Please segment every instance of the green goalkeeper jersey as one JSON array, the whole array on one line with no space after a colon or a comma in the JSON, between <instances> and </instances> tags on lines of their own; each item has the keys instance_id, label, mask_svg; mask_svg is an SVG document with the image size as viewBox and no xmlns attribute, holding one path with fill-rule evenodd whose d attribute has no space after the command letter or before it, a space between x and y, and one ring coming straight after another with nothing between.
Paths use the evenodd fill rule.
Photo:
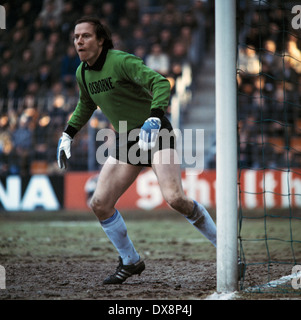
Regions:
<instances>
[{"instance_id":1,"label":"green goalkeeper jersey","mask_svg":"<svg viewBox=\"0 0 301 320\"><path fill-rule=\"evenodd\" d=\"M159 109L165 112L168 106L170 97L170 85L168 80L158 73L146 66L141 59L131 54L117 50L103 51L93 67L89 67L86 63L82 62L79 66L76 73L76 78L79 86L80 94L78 103L68 123L78 131L85 125L98 106L111 123L116 131L120 133L119 126L119 121L127 121L127 131L135 128L143 124L146 119L150 116L152 110Z\"/></svg>"}]
</instances>

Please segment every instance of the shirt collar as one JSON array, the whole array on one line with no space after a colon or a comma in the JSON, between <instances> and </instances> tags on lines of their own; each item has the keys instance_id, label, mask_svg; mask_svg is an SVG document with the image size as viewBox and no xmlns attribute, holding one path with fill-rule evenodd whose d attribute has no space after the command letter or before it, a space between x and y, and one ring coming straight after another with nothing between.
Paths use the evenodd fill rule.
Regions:
<instances>
[{"instance_id":1,"label":"shirt collar","mask_svg":"<svg viewBox=\"0 0 301 320\"><path fill-rule=\"evenodd\" d=\"M104 47L103 48L101 52L101 53L94 64L91 66L88 65L86 61L84 64L84 66L85 70L89 70L100 71L102 68L105 62L107 53L108 53L108 49Z\"/></svg>"}]
</instances>

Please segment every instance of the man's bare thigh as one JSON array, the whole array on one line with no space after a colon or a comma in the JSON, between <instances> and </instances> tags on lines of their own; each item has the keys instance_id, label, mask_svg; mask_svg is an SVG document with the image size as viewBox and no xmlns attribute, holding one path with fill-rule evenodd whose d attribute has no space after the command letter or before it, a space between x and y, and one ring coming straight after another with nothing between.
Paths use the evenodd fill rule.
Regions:
<instances>
[{"instance_id":1,"label":"man's bare thigh","mask_svg":"<svg viewBox=\"0 0 301 320\"><path fill-rule=\"evenodd\" d=\"M97 183L95 191L93 195L92 200L102 203L105 203L107 208L114 208L115 204L119 198L128 188L134 181L140 172L142 168L137 166L135 166L122 162L111 157L110 156L103 166L100 172Z\"/></svg>"}]
</instances>

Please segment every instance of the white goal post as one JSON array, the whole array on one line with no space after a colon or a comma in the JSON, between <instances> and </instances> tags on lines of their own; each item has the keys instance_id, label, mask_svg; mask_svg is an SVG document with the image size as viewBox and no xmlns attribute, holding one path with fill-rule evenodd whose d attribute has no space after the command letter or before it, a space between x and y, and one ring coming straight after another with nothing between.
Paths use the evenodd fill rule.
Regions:
<instances>
[{"instance_id":1,"label":"white goal post","mask_svg":"<svg viewBox=\"0 0 301 320\"><path fill-rule=\"evenodd\" d=\"M237 290L238 280L237 250L238 246L237 231L237 144L236 79L236 0L215 0L215 58L216 62L215 66L216 84L216 211L217 233L217 292L233 292Z\"/></svg>"}]
</instances>

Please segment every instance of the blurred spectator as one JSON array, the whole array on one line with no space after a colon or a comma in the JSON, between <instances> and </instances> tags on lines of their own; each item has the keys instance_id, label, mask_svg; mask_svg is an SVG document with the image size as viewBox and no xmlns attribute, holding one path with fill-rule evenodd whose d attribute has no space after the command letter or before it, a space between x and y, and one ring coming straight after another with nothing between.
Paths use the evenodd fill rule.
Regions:
<instances>
[{"instance_id":1,"label":"blurred spectator","mask_svg":"<svg viewBox=\"0 0 301 320\"><path fill-rule=\"evenodd\" d=\"M145 47L141 45L142 46L137 46L134 51L134 55L135 55L140 58L145 62L147 53L147 51Z\"/></svg>"},{"instance_id":2,"label":"blurred spectator","mask_svg":"<svg viewBox=\"0 0 301 320\"><path fill-rule=\"evenodd\" d=\"M58 24L56 19L52 18L50 18L49 20L48 18L47 24L45 26L46 29L48 34L55 33L56 33L56 32L60 34L61 33L61 29L59 24Z\"/></svg>"},{"instance_id":3,"label":"blurred spectator","mask_svg":"<svg viewBox=\"0 0 301 320\"><path fill-rule=\"evenodd\" d=\"M252 166L252 161L251 157L252 151L252 145L248 140L248 132L245 130L243 130L244 123L240 121L239 130L240 141L239 150L239 160L238 158L239 164L239 168L251 168ZM214 165L215 167L215 162Z\"/></svg>"},{"instance_id":4,"label":"blurred spectator","mask_svg":"<svg viewBox=\"0 0 301 320\"><path fill-rule=\"evenodd\" d=\"M44 57L46 45L47 45L47 41L46 41L44 33L41 30L36 32L33 39L29 44L28 48L32 51L34 59L35 62L37 66L40 65Z\"/></svg>"},{"instance_id":5,"label":"blurred spectator","mask_svg":"<svg viewBox=\"0 0 301 320\"><path fill-rule=\"evenodd\" d=\"M66 55L66 51L69 44L68 41L66 44L63 40L62 42L61 36L59 32L51 32L48 39L48 44L51 45L53 45L55 47L56 53L59 57L62 57L65 53Z\"/></svg>"},{"instance_id":6,"label":"blurred spectator","mask_svg":"<svg viewBox=\"0 0 301 320\"><path fill-rule=\"evenodd\" d=\"M44 0L43 2L43 6L39 16L42 20L44 26L46 26L48 23L50 19L54 19L59 25L61 22L61 15L63 8L63 0Z\"/></svg>"},{"instance_id":7,"label":"blurred spectator","mask_svg":"<svg viewBox=\"0 0 301 320\"><path fill-rule=\"evenodd\" d=\"M49 154L48 152L49 140L51 133L49 129L49 125L51 120L50 116L47 114L41 114L41 115L34 132L34 154L33 156L35 160L48 160Z\"/></svg>"},{"instance_id":8,"label":"blurred spectator","mask_svg":"<svg viewBox=\"0 0 301 320\"><path fill-rule=\"evenodd\" d=\"M128 51L132 53L133 53L136 47L140 46L144 46L148 52L150 44L148 40L145 36L143 29L139 26L137 26L133 31L131 39L128 40Z\"/></svg>"},{"instance_id":9,"label":"blurred spectator","mask_svg":"<svg viewBox=\"0 0 301 320\"><path fill-rule=\"evenodd\" d=\"M61 95L66 96L65 89L64 91L63 85L61 81L54 81L50 88L45 96L45 102L44 100L43 110L44 112L50 114L50 112L52 112L54 108L54 101L56 97Z\"/></svg>"},{"instance_id":10,"label":"blurred spectator","mask_svg":"<svg viewBox=\"0 0 301 320\"><path fill-rule=\"evenodd\" d=\"M50 127L51 125L52 130L56 130L62 129L66 122L66 119L68 112L64 110L65 101L65 97L61 94L56 94L53 99L53 104L51 108L49 109L51 110L49 114L51 118Z\"/></svg>"},{"instance_id":11,"label":"blurred spectator","mask_svg":"<svg viewBox=\"0 0 301 320\"><path fill-rule=\"evenodd\" d=\"M38 70L37 75L35 80L39 85L38 96L41 97L45 97L45 96L47 93L53 82L52 74L51 73L50 67L49 65L45 63L46 64L41 64Z\"/></svg>"},{"instance_id":12,"label":"blurred spectator","mask_svg":"<svg viewBox=\"0 0 301 320\"><path fill-rule=\"evenodd\" d=\"M61 24L61 28L62 38L66 41L70 40L69 39L70 32L72 32L76 21L80 16L79 12L75 11L74 8L73 2L70 0L69 2L68 0L64 2L64 4L61 15L61 19L62 23Z\"/></svg>"},{"instance_id":13,"label":"blurred spectator","mask_svg":"<svg viewBox=\"0 0 301 320\"><path fill-rule=\"evenodd\" d=\"M198 27L198 23L197 16L194 12L193 10L187 10L183 15L182 23L181 23L183 27L188 27L191 29L189 30L194 30Z\"/></svg>"},{"instance_id":14,"label":"blurred spectator","mask_svg":"<svg viewBox=\"0 0 301 320\"><path fill-rule=\"evenodd\" d=\"M299 84L298 81L299 74L296 69L295 66L296 64L292 61L294 60L289 58L285 57L284 58L284 64L283 68L284 70L280 73L283 75L280 79L285 82L284 90L286 90L286 100L290 101L294 100L293 96L294 96L298 89Z\"/></svg>"},{"instance_id":15,"label":"blurred spectator","mask_svg":"<svg viewBox=\"0 0 301 320\"><path fill-rule=\"evenodd\" d=\"M126 16L121 16L119 19L119 26L118 33L120 36L125 45L128 46L129 42L130 42L133 30L133 26L131 24L129 20Z\"/></svg>"},{"instance_id":16,"label":"blurred spectator","mask_svg":"<svg viewBox=\"0 0 301 320\"><path fill-rule=\"evenodd\" d=\"M187 58L187 48L183 42L179 40L173 44L173 46L171 55L171 59L174 64L176 62L182 64L186 62Z\"/></svg>"},{"instance_id":17,"label":"blurred spectator","mask_svg":"<svg viewBox=\"0 0 301 320\"><path fill-rule=\"evenodd\" d=\"M39 93L40 85L37 81L37 79L34 80L36 81L31 82L27 87L26 92L25 90L24 94L34 96L36 99L43 98L43 95L41 98L41 95Z\"/></svg>"},{"instance_id":18,"label":"blurred spectator","mask_svg":"<svg viewBox=\"0 0 301 320\"><path fill-rule=\"evenodd\" d=\"M272 145L268 142L267 135L260 133L253 137L254 138L251 144L251 151L250 155L251 163L251 168L274 168L278 166L283 166L285 162L284 154L282 149Z\"/></svg>"},{"instance_id":19,"label":"blurred spectator","mask_svg":"<svg viewBox=\"0 0 301 320\"><path fill-rule=\"evenodd\" d=\"M8 90L7 84L12 77L11 69L11 65L9 63L5 63L1 65L0 70L0 97L2 98L6 96L7 96Z\"/></svg>"},{"instance_id":20,"label":"blurred spectator","mask_svg":"<svg viewBox=\"0 0 301 320\"><path fill-rule=\"evenodd\" d=\"M206 6L204 2L200 0L194 1L194 5L192 9L196 21L199 34L198 44L200 48L200 53L204 52L205 51L209 48L210 44L210 35L214 25L214 14L213 16L214 9L210 7L210 4Z\"/></svg>"},{"instance_id":21,"label":"blurred spectator","mask_svg":"<svg viewBox=\"0 0 301 320\"><path fill-rule=\"evenodd\" d=\"M18 162L19 174L24 175L29 174L30 160L30 156L32 152L32 133L29 129L29 119L24 113L19 120L18 126L16 130L13 134L13 141L15 152Z\"/></svg>"},{"instance_id":22,"label":"blurred spectator","mask_svg":"<svg viewBox=\"0 0 301 320\"><path fill-rule=\"evenodd\" d=\"M169 55L169 57L172 53L172 49L174 41L174 39L169 29L162 29L159 33L159 40L158 40L161 46L163 52Z\"/></svg>"},{"instance_id":23,"label":"blurred spectator","mask_svg":"<svg viewBox=\"0 0 301 320\"><path fill-rule=\"evenodd\" d=\"M20 19L23 19L24 21L25 26L30 26L36 17L37 13L34 9L33 4L32 6L32 1L24 1L21 6L20 10L17 11L17 13Z\"/></svg>"},{"instance_id":24,"label":"blurred spectator","mask_svg":"<svg viewBox=\"0 0 301 320\"><path fill-rule=\"evenodd\" d=\"M11 32L14 33L16 31L21 31L22 35L22 41L26 43L27 43L29 39L29 25L26 25L25 20L26 19L19 17L16 21L15 27L13 28Z\"/></svg>"},{"instance_id":25,"label":"blurred spectator","mask_svg":"<svg viewBox=\"0 0 301 320\"><path fill-rule=\"evenodd\" d=\"M30 31L30 37L29 41L32 42L36 33L41 32L46 40L46 37L48 40L49 31L43 24L43 20L39 17L37 17L30 26L31 26Z\"/></svg>"},{"instance_id":26,"label":"blurred spectator","mask_svg":"<svg viewBox=\"0 0 301 320\"><path fill-rule=\"evenodd\" d=\"M186 25L185 25L181 27L180 30L179 34L177 38L177 41L181 42L188 52L190 47L191 47L192 43L192 29L190 26Z\"/></svg>"},{"instance_id":27,"label":"blurred spectator","mask_svg":"<svg viewBox=\"0 0 301 320\"><path fill-rule=\"evenodd\" d=\"M92 2L87 2L89 3L85 3L83 7L83 14L81 15L86 16L92 16L97 14L96 9L96 8Z\"/></svg>"},{"instance_id":28,"label":"blurred spectator","mask_svg":"<svg viewBox=\"0 0 301 320\"><path fill-rule=\"evenodd\" d=\"M49 65L53 82L61 79L61 71L62 57L60 57L57 53L55 45L51 44L53 43L48 43L45 49L45 54L42 64L46 64Z\"/></svg>"},{"instance_id":29,"label":"blurred spectator","mask_svg":"<svg viewBox=\"0 0 301 320\"><path fill-rule=\"evenodd\" d=\"M115 32L113 32L112 35L112 40L114 45L114 49L117 50L125 51L127 48L127 47L124 41L121 37L119 33Z\"/></svg>"},{"instance_id":30,"label":"blurred spectator","mask_svg":"<svg viewBox=\"0 0 301 320\"><path fill-rule=\"evenodd\" d=\"M162 52L162 49L160 44L158 43L154 43L151 47L151 51L147 56L146 54L145 63L146 65L151 68L163 75L166 76L168 75L170 66L170 63L168 55Z\"/></svg>"},{"instance_id":31,"label":"blurred spectator","mask_svg":"<svg viewBox=\"0 0 301 320\"><path fill-rule=\"evenodd\" d=\"M114 5L115 4L110 1L104 1L101 5L101 7L99 11L99 15L102 20L106 24L111 28L115 26L116 26L118 20L118 16L115 14Z\"/></svg>"},{"instance_id":32,"label":"blurred spectator","mask_svg":"<svg viewBox=\"0 0 301 320\"><path fill-rule=\"evenodd\" d=\"M21 57L24 50L27 44L25 34L25 30L23 29L17 29L13 32L11 42L9 42L9 45L12 52L12 59L16 62Z\"/></svg>"},{"instance_id":33,"label":"blurred spectator","mask_svg":"<svg viewBox=\"0 0 301 320\"><path fill-rule=\"evenodd\" d=\"M277 53L277 46L275 41L271 39L267 39L264 43L264 50L262 54L261 52L261 60L262 64L265 64L267 68L267 71L272 73L274 76L280 72L283 68L283 59L281 55Z\"/></svg>"},{"instance_id":34,"label":"blurred spectator","mask_svg":"<svg viewBox=\"0 0 301 320\"><path fill-rule=\"evenodd\" d=\"M244 43L246 43L251 47L259 48L260 46L260 40L262 39L260 36L260 32L263 32L264 27L263 29L262 27L260 31L259 28L248 28L247 33L244 40ZM250 24L255 26L260 24L260 22L261 16L259 12L255 10L253 11L252 9L252 12L250 12L251 17L248 17L248 20L247 20Z\"/></svg>"},{"instance_id":35,"label":"blurred spectator","mask_svg":"<svg viewBox=\"0 0 301 320\"><path fill-rule=\"evenodd\" d=\"M182 15L181 13L176 6L175 2L170 0L167 0L165 4L163 10L162 10L160 19L162 24L169 27L172 32L174 33L182 23Z\"/></svg>"},{"instance_id":36,"label":"blurred spectator","mask_svg":"<svg viewBox=\"0 0 301 320\"><path fill-rule=\"evenodd\" d=\"M158 41L158 33L160 32L160 28L159 24L154 21L153 20L153 14L146 12L141 15L141 21L140 25L143 30L145 36L151 44L152 43Z\"/></svg>"},{"instance_id":37,"label":"blurred spectator","mask_svg":"<svg viewBox=\"0 0 301 320\"><path fill-rule=\"evenodd\" d=\"M177 78L181 76L183 71L183 67L182 63L176 61L172 61L171 63L170 72L170 76L173 80L173 82L175 82Z\"/></svg>"},{"instance_id":38,"label":"blurred spectator","mask_svg":"<svg viewBox=\"0 0 301 320\"><path fill-rule=\"evenodd\" d=\"M297 73L301 74L301 51L298 47L297 38L292 38L288 41L287 46L287 55L286 59L289 60L290 65Z\"/></svg>"},{"instance_id":39,"label":"blurred spectator","mask_svg":"<svg viewBox=\"0 0 301 320\"><path fill-rule=\"evenodd\" d=\"M13 54L12 49L8 47L4 47L2 53L3 51L1 58L0 57L1 65L7 63L7 64L11 64L13 58Z\"/></svg>"},{"instance_id":40,"label":"blurred spectator","mask_svg":"<svg viewBox=\"0 0 301 320\"><path fill-rule=\"evenodd\" d=\"M248 74L258 74L260 70L260 62L257 54L255 50L255 47L249 46L246 47L239 50L238 66L239 69Z\"/></svg>"},{"instance_id":41,"label":"blurred spectator","mask_svg":"<svg viewBox=\"0 0 301 320\"><path fill-rule=\"evenodd\" d=\"M15 102L14 106L16 107L17 105L17 99L22 97L23 92L23 88L22 87L16 78L13 78L9 80L7 86L7 94L6 94L8 99L12 99L16 101Z\"/></svg>"},{"instance_id":42,"label":"blurred spectator","mask_svg":"<svg viewBox=\"0 0 301 320\"><path fill-rule=\"evenodd\" d=\"M19 63L17 72L19 79L24 87L27 87L29 83L33 81L35 79L36 69L37 67L36 62L34 59L33 53L31 49L27 47L23 52L21 61Z\"/></svg>"},{"instance_id":43,"label":"blurred spectator","mask_svg":"<svg viewBox=\"0 0 301 320\"><path fill-rule=\"evenodd\" d=\"M139 21L139 4L138 0L126 0L125 5L125 9L124 16L129 20L130 24L134 26L138 25Z\"/></svg>"},{"instance_id":44,"label":"blurred spectator","mask_svg":"<svg viewBox=\"0 0 301 320\"><path fill-rule=\"evenodd\" d=\"M77 68L80 64L80 60L75 49L74 45L69 45L67 49L67 54L62 58L61 67L61 79L65 87L71 87L76 85L76 76L75 78Z\"/></svg>"},{"instance_id":45,"label":"blurred spectator","mask_svg":"<svg viewBox=\"0 0 301 320\"><path fill-rule=\"evenodd\" d=\"M14 150L14 147L11 134L9 132L0 130L0 175L14 174L18 173L18 168L16 162L15 164L16 158L13 154ZM2 116L0 120L1 120L1 128L2 126L4 121L8 122L8 117L6 116Z\"/></svg>"}]
</instances>

